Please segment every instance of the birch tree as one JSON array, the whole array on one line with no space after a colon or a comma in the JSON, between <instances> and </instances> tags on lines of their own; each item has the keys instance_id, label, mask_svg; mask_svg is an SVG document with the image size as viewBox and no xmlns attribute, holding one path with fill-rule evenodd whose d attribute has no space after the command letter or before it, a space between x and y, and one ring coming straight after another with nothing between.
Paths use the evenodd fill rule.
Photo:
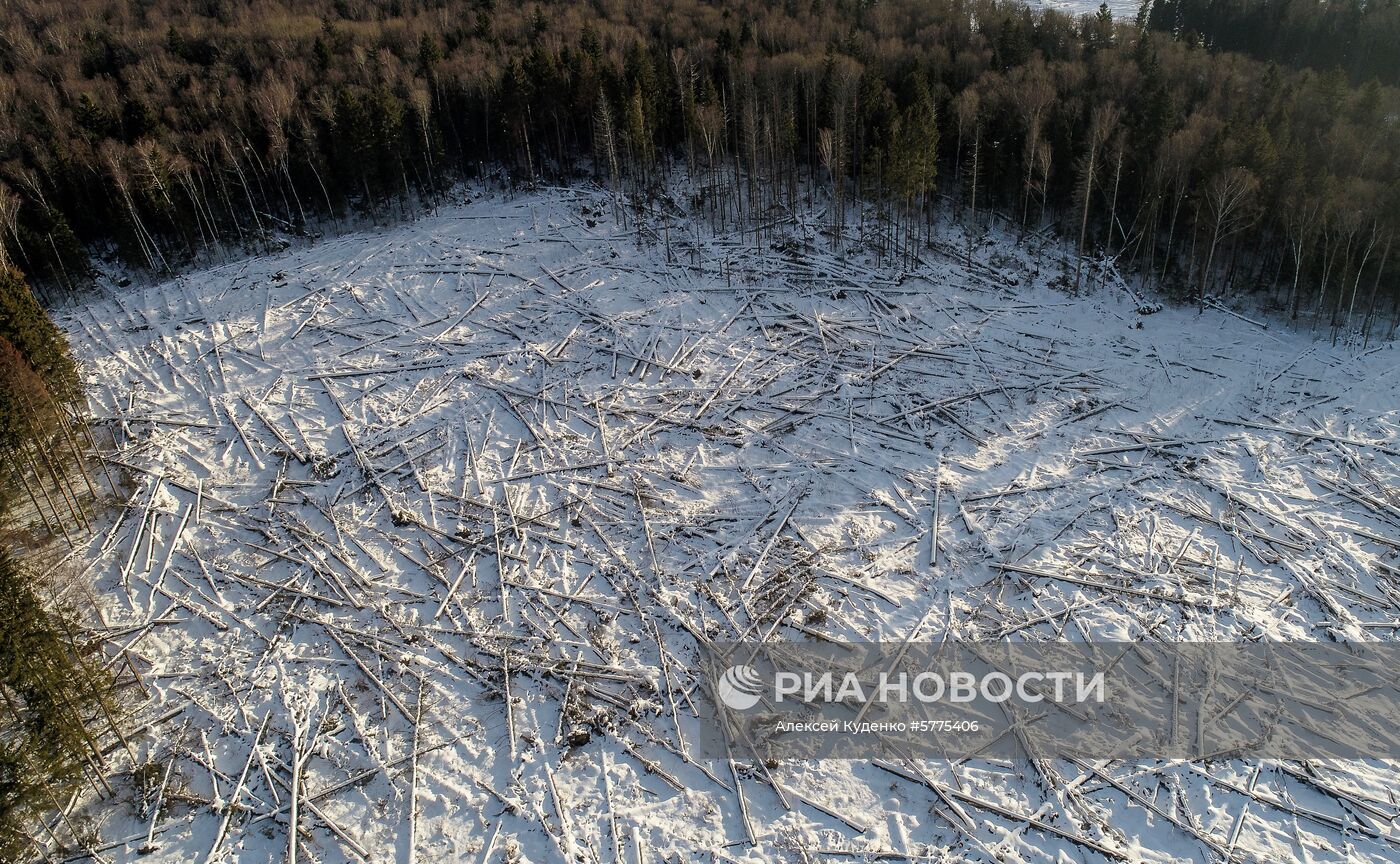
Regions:
<instances>
[{"instance_id":1,"label":"birch tree","mask_svg":"<svg viewBox=\"0 0 1400 864\"><path fill-rule=\"evenodd\" d=\"M1117 123L1119 110L1114 103L1102 103L1093 108L1089 125L1086 150L1080 159L1076 196L1080 211L1080 221L1076 257L1075 291L1080 290L1081 284L1084 250L1096 174L1100 169L1101 149Z\"/></svg>"},{"instance_id":2,"label":"birch tree","mask_svg":"<svg viewBox=\"0 0 1400 864\"><path fill-rule=\"evenodd\" d=\"M1205 263L1201 272L1200 301L1204 305L1217 250L1222 241L1233 236L1253 223L1256 216L1252 206L1259 182L1254 174L1242 166L1235 166L1218 173L1207 182L1204 195L1205 203L1210 222L1210 239Z\"/></svg>"},{"instance_id":3,"label":"birch tree","mask_svg":"<svg viewBox=\"0 0 1400 864\"><path fill-rule=\"evenodd\" d=\"M1035 58L1029 65L1020 68L1010 81L1013 103L1024 129L1022 201L1021 212L1021 230L1023 234L1028 217L1030 198L1033 190L1035 169L1039 154L1042 129L1046 114L1056 96L1055 88L1042 60Z\"/></svg>"},{"instance_id":4,"label":"birch tree","mask_svg":"<svg viewBox=\"0 0 1400 864\"><path fill-rule=\"evenodd\" d=\"M1293 273L1287 304L1290 320L1296 320L1298 316L1300 292L1299 285L1307 253L1311 246L1321 221L1323 197L1303 188L1301 178L1294 180L1293 193L1288 196L1282 218L1287 238Z\"/></svg>"}]
</instances>

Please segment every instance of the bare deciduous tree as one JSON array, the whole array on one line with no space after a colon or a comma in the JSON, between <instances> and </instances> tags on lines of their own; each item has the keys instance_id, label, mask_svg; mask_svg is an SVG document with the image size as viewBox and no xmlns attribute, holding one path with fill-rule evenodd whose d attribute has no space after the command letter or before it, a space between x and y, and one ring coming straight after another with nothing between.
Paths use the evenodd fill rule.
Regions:
<instances>
[{"instance_id":1,"label":"bare deciduous tree","mask_svg":"<svg viewBox=\"0 0 1400 864\"><path fill-rule=\"evenodd\" d=\"M1089 124L1087 149L1080 159L1078 188L1076 193L1081 212L1076 258L1075 291L1081 288L1083 258L1095 178L1100 166L1101 149L1118 122L1119 108L1113 103L1103 103L1094 107Z\"/></svg>"},{"instance_id":2,"label":"bare deciduous tree","mask_svg":"<svg viewBox=\"0 0 1400 864\"><path fill-rule=\"evenodd\" d=\"M1200 297L1204 305L1216 253L1221 241L1230 237L1252 224L1257 215L1252 206L1259 183L1258 178L1245 167L1235 166L1216 174L1207 182L1204 195L1207 212L1211 220L1210 239L1206 260L1201 274Z\"/></svg>"}]
</instances>

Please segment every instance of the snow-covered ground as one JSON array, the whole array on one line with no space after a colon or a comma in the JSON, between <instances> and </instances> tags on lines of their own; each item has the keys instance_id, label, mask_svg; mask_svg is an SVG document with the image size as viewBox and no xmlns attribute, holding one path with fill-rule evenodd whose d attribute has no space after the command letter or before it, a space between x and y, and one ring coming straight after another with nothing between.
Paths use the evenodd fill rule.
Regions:
<instances>
[{"instance_id":1,"label":"snow-covered ground","mask_svg":"<svg viewBox=\"0 0 1400 864\"><path fill-rule=\"evenodd\" d=\"M1046 8L1074 15L1089 14L1097 12L1103 0L1024 0L1031 8ZM1107 4L1113 14L1115 20L1123 20L1132 21L1137 14L1140 4L1131 0L1107 0Z\"/></svg>"},{"instance_id":2,"label":"snow-covered ground","mask_svg":"<svg viewBox=\"0 0 1400 864\"><path fill-rule=\"evenodd\" d=\"M112 640L126 649L150 694L110 797L81 802L72 822L104 862L284 861L296 826L296 861L844 861L867 855L943 862L1390 861L1400 859L1395 768L1385 763L1120 762L714 763L690 758L702 703L697 639L781 639L1392 639L1400 625L1400 412L1400 355L1393 347L1341 348L1211 310L1171 308L1143 317L1121 288L1099 284L1079 298L1047 286L1064 275L1058 253L985 238L968 263L952 233L907 274L855 247L837 256L811 216L757 237L660 224L645 245L596 191L553 189L507 200L491 195L400 227L356 234L90 302L62 317L86 371L97 416L110 419L135 493L87 550Z\"/></svg>"}]
</instances>

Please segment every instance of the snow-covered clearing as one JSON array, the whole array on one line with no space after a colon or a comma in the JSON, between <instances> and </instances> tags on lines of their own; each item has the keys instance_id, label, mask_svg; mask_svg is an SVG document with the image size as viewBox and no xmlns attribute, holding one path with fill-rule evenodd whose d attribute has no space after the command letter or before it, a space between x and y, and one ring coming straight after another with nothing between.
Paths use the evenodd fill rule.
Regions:
<instances>
[{"instance_id":1,"label":"snow-covered clearing","mask_svg":"<svg viewBox=\"0 0 1400 864\"><path fill-rule=\"evenodd\" d=\"M981 244L970 267L950 244L905 276L856 251L837 257L809 221L761 239L669 228L674 259L613 221L606 197L588 190L547 190L510 200L488 197L400 227L349 236L88 303L62 316L88 375L96 415L111 420L135 493L86 551L110 629L151 691L130 748L112 750L115 794L78 805L71 823L102 861L841 861L865 854L938 861L1383 861L1400 859L1395 770L1389 764L997 762L733 764L688 758L700 701L696 639L892 639L919 638L1391 639L1400 627L1400 352L1338 348L1212 310L1170 309L1142 318L1121 289L1097 287L1081 299L1048 288L1031 252L1001 240Z\"/></svg>"},{"instance_id":2,"label":"snow-covered clearing","mask_svg":"<svg viewBox=\"0 0 1400 864\"><path fill-rule=\"evenodd\" d=\"M1073 15L1097 13L1103 0L1027 0L1027 4L1033 8L1046 8ZM1137 14L1140 4L1131 0L1107 0L1107 4L1115 19L1121 21L1126 20L1131 21Z\"/></svg>"}]
</instances>

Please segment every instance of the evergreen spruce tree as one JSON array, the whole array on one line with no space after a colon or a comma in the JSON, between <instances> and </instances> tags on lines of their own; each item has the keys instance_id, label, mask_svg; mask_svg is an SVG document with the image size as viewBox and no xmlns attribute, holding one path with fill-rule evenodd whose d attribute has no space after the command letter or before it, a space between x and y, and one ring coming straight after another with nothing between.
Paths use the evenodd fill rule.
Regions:
<instances>
[{"instance_id":1,"label":"evergreen spruce tree","mask_svg":"<svg viewBox=\"0 0 1400 864\"><path fill-rule=\"evenodd\" d=\"M0 513L23 490L50 531L61 531L72 545L67 525L86 526L89 520L81 489L85 486L87 495L96 498L98 493L86 466L79 441L83 428L56 400L46 382L8 340L0 335L0 455L4 469L0 474ZM71 467L77 467L79 476L74 476Z\"/></svg>"},{"instance_id":2,"label":"evergreen spruce tree","mask_svg":"<svg viewBox=\"0 0 1400 864\"><path fill-rule=\"evenodd\" d=\"M8 551L0 548L0 623L0 732L0 861L20 860L32 851L33 821L80 782L85 765L100 763L101 755L88 726L89 719L109 713L110 682L100 668L86 659L82 647L73 643L75 629L70 611L46 607L40 600L31 578Z\"/></svg>"},{"instance_id":3,"label":"evergreen spruce tree","mask_svg":"<svg viewBox=\"0 0 1400 864\"><path fill-rule=\"evenodd\" d=\"M2 268L0 272L0 336L15 346L31 367L41 375L49 390L58 401L70 407L78 406L81 397L81 388L76 368L62 334L49 318L30 290L21 273L13 268Z\"/></svg>"},{"instance_id":4,"label":"evergreen spruce tree","mask_svg":"<svg viewBox=\"0 0 1400 864\"><path fill-rule=\"evenodd\" d=\"M903 200L906 220L906 236L918 236L919 226L913 217L924 211L927 198L935 189L939 136L934 103L926 87L920 82L916 84L914 102L903 112L891 145L890 170L892 185Z\"/></svg>"}]
</instances>

